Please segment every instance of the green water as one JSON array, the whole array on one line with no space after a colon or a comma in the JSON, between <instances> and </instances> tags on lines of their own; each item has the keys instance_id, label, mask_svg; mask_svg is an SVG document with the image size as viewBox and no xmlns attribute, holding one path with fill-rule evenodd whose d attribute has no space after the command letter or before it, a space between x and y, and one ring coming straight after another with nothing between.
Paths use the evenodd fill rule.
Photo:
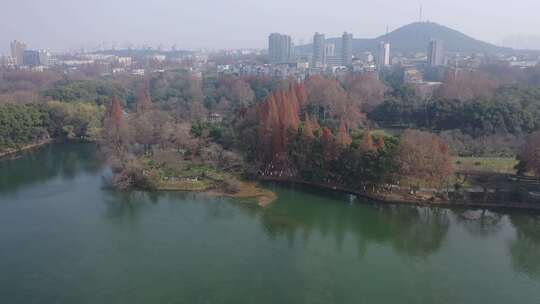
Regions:
<instances>
[{"instance_id":1,"label":"green water","mask_svg":"<svg viewBox=\"0 0 540 304\"><path fill-rule=\"evenodd\" d=\"M102 177L106 170L95 157L95 148L91 145L54 145L26 154L17 159L0 161L0 303L286 303L540 303L540 217L522 212L502 213L486 212L481 220L471 221L459 216L465 211L397 206L381 206L351 201L345 196L291 188L275 187L280 199L265 210L252 202L215 198L203 195L171 193L153 194L119 194L102 189Z\"/></svg>"}]
</instances>

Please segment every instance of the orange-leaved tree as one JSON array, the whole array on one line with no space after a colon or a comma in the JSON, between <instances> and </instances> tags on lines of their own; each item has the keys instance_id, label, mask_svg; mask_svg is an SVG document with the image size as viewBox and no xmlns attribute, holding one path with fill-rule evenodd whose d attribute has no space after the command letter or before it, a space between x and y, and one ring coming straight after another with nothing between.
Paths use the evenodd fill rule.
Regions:
<instances>
[{"instance_id":1,"label":"orange-leaved tree","mask_svg":"<svg viewBox=\"0 0 540 304\"><path fill-rule=\"evenodd\" d=\"M400 169L399 172L401 178L412 187L417 188L422 185L442 188L453 173L452 157L449 151L448 146L443 140L436 135L431 133L415 130L406 130L401 139L398 149L398 160Z\"/></svg>"},{"instance_id":2,"label":"orange-leaved tree","mask_svg":"<svg viewBox=\"0 0 540 304\"><path fill-rule=\"evenodd\" d=\"M129 141L129 137L128 126L125 118L124 117L124 112L121 104L117 97L113 96L107 110L104 122L104 135L103 139L104 143L114 158L121 160L124 158L127 151L127 145ZM122 160L120 163L124 163Z\"/></svg>"}]
</instances>

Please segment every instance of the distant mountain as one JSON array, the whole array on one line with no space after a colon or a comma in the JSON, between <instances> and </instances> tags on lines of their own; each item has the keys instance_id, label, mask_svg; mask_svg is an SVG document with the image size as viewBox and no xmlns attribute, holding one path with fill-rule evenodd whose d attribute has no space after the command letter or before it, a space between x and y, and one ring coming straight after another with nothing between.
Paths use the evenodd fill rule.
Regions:
<instances>
[{"instance_id":1,"label":"distant mountain","mask_svg":"<svg viewBox=\"0 0 540 304\"><path fill-rule=\"evenodd\" d=\"M426 52L430 39L438 39L443 41L445 51L467 53L512 53L512 49L498 46L472 38L460 32L436 23L426 22L417 22L402 27L388 34L372 39L354 39L353 44L353 51L356 53L367 51L376 52L379 43L384 40L390 41L393 51L408 53ZM337 52L341 51L341 38L329 38L326 42L335 44ZM306 53L311 51L311 45L298 46L298 51Z\"/></svg>"}]
</instances>

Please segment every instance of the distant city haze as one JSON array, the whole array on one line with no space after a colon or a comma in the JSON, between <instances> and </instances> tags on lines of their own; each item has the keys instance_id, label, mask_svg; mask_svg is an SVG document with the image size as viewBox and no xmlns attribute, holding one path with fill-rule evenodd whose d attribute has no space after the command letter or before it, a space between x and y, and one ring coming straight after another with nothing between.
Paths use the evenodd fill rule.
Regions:
<instances>
[{"instance_id":1,"label":"distant city haze","mask_svg":"<svg viewBox=\"0 0 540 304\"><path fill-rule=\"evenodd\" d=\"M10 1L4 0L0 13L0 53L9 54L9 42L16 39L23 41L32 49L46 48L56 51L85 48L112 47L122 48L146 45L154 48L161 44L167 49L175 45L179 49L266 48L269 33L278 32L292 36L295 44L310 43L314 32L325 33L327 38L340 36L345 31L353 33L355 38L371 38L383 34L387 26L392 30L420 19L420 4L423 3L423 19L451 27L475 38L498 44L503 42L515 44L515 40L509 41L507 37L540 35L540 0L517 0L513 1L493 0L435 0L413 1L380 0L376 1L341 0L328 1L316 0L201 0L194 1L178 0L61 0L47 1L25 0Z\"/></svg>"}]
</instances>

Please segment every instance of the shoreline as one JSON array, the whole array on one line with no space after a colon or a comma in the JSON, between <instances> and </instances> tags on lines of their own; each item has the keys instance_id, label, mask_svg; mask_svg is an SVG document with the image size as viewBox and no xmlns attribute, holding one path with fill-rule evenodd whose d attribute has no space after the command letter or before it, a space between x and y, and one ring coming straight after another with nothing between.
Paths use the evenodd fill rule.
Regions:
<instances>
[{"instance_id":1,"label":"shoreline","mask_svg":"<svg viewBox=\"0 0 540 304\"><path fill-rule=\"evenodd\" d=\"M200 190L175 188L173 187L156 189L161 191L196 192L219 196L241 199L256 199L259 206L266 207L272 204L278 197L276 193L261 186L258 182L271 182L290 185L301 185L317 189L354 195L358 197L367 200L372 203L380 204L401 205L448 208L456 207L461 208L467 208L519 210L527 210L540 211L540 204L507 202L472 202L443 200L439 199L435 200L425 199L426 200L408 198L395 192L390 195L378 195L366 193L340 186L336 186L313 182L275 178L259 178L255 181L241 181L241 190L237 193L229 193L219 189L198 189Z\"/></svg>"},{"instance_id":2,"label":"shoreline","mask_svg":"<svg viewBox=\"0 0 540 304\"><path fill-rule=\"evenodd\" d=\"M260 184L255 181L240 181L240 190L235 193L230 193L218 188L209 188L201 187L199 188L174 186L170 185L157 187L156 191L181 192L192 192L225 197L240 199L254 199L257 201L258 205L264 208L268 206L278 198L277 194L272 191L260 186Z\"/></svg>"},{"instance_id":3,"label":"shoreline","mask_svg":"<svg viewBox=\"0 0 540 304\"><path fill-rule=\"evenodd\" d=\"M403 198L388 198L388 196L380 195L375 195L354 190L339 186L326 185L322 183L310 182L306 181L264 177L257 179L264 182L273 182L277 183L302 185L319 189L327 190L355 195L360 198L363 198L375 203L384 204L406 205L428 207L442 207L446 208L453 207L480 208L506 209L523 210L531 210L540 211L540 204L503 202L499 203L494 202L488 203L459 201L441 200L436 200L432 201L428 200L411 199Z\"/></svg>"},{"instance_id":4,"label":"shoreline","mask_svg":"<svg viewBox=\"0 0 540 304\"><path fill-rule=\"evenodd\" d=\"M264 208L268 206L274 202L278 197L276 193L270 190L260 186L257 182L253 181L241 181L240 191L236 193L228 193L222 190L216 189L205 192L212 195L241 199L254 199L257 201L258 205Z\"/></svg>"},{"instance_id":5,"label":"shoreline","mask_svg":"<svg viewBox=\"0 0 540 304\"><path fill-rule=\"evenodd\" d=\"M365 199L374 203L419 206L443 207L448 208L452 207L475 208L509 209L520 210L529 210L540 211L540 204L530 203L506 202L501 202L493 201L489 202L467 201L462 201L419 199L410 198L396 193L379 195L367 193L337 185L331 185L322 183L293 179L288 179L272 177L259 177L255 180L247 180L240 181L240 191L236 193L229 193L220 189L203 187L197 189L193 188L161 185L156 191L166 191L195 192L204 193L219 196L242 199L255 199L260 207L267 207L278 198L276 193L261 186L258 182L272 182L286 184L297 184L324 190L349 194ZM6 151L0 152L0 160L20 153L39 148L48 144L57 143L62 142L54 139L49 139L38 143L26 145L18 149L11 149Z\"/></svg>"},{"instance_id":6,"label":"shoreline","mask_svg":"<svg viewBox=\"0 0 540 304\"><path fill-rule=\"evenodd\" d=\"M0 152L0 159L20 153L38 148L48 144L49 144L57 142L53 139L49 139L44 141L23 146L21 148L15 149L11 149Z\"/></svg>"}]
</instances>

